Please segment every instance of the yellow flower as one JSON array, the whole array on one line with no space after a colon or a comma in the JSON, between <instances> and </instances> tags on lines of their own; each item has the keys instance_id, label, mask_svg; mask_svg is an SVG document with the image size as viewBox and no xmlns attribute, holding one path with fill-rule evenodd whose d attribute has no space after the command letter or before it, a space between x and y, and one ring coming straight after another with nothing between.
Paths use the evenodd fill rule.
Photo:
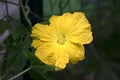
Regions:
<instances>
[{"instance_id":1,"label":"yellow flower","mask_svg":"<svg viewBox=\"0 0 120 80\"><path fill-rule=\"evenodd\" d=\"M35 55L44 63L48 65L55 66L55 70L58 70L63 69L67 66L65 65L70 62L74 64L75 63L79 61L84 59L84 46L82 45L90 43L93 39L91 30L91 26L85 16L84 13L80 12L74 12L73 14L71 13L64 13L64 14L60 16L54 15L50 18L50 23L49 25L45 25L38 23L34 26L33 27L31 37L32 35L33 40L32 45L36 50Z\"/></svg>"}]
</instances>

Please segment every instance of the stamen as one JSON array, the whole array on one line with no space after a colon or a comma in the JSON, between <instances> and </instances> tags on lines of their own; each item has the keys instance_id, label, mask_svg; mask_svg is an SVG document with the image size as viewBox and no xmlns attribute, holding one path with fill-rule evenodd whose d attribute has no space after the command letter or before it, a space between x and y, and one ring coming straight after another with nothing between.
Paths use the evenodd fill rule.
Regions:
<instances>
[{"instance_id":1,"label":"stamen","mask_svg":"<svg viewBox=\"0 0 120 80\"><path fill-rule=\"evenodd\" d=\"M59 37L57 41L57 43L62 44L66 43L65 42L65 36L63 35Z\"/></svg>"}]
</instances>

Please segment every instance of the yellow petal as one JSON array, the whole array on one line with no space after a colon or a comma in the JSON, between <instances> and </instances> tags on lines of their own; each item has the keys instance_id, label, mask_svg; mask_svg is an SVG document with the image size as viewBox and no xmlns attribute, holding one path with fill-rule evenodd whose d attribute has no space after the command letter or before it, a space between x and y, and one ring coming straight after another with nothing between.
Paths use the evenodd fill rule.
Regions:
<instances>
[{"instance_id":1,"label":"yellow petal","mask_svg":"<svg viewBox=\"0 0 120 80\"><path fill-rule=\"evenodd\" d=\"M52 27L47 26L49 25L43 25L38 23L34 26L33 27L31 36L34 38L40 38L38 39L44 42L47 41L52 41L52 39L55 33L55 31L56 30L52 29Z\"/></svg>"},{"instance_id":2,"label":"yellow petal","mask_svg":"<svg viewBox=\"0 0 120 80\"><path fill-rule=\"evenodd\" d=\"M66 52L67 50L69 55L70 61L70 62L74 63L73 64L79 61L84 59L84 47L82 45L76 44L75 44L68 42L68 44L67 42L65 46L66 48Z\"/></svg>"},{"instance_id":3,"label":"yellow petal","mask_svg":"<svg viewBox=\"0 0 120 80\"><path fill-rule=\"evenodd\" d=\"M38 39L33 39L32 45L35 49L39 47L41 45L41 41Z\"/></svg>"},{"instance_id":4,"label":"yellow petal","mask_svg":"<svg viewBox=\"0 0 120 80\"><path fill-rule=\"evenodd\" d=\"M69 61L69 57L66 51L65 52L65 48L61 46L57 46L56 50L55 51L56 62L55 65L56 68L54 69L57 70L63 69L67 66L66 65Z\"/></svg>"},{"instance_id":5,"label":"yellow petal","mask_svg":"<svg viewBox=\"0 0 120 80\"><path fill-rule=\"evenodd\" d=\"M43 62L48 65L54 65L56 60L55 59L54 55L54 51L52 47L55 45L52 43L47 43L45 44L41 45L43 46L38 47L35 53L36 56Z\"/></svg>"},{"instance_id":6,"label":"yellow petal","mask_svg":"<svg viewBox=\"0 0 120 80\"><path fill-rule=\"evenodd\" d=\"M64 33L68 32L70 27L75 23L72 17L72 14L70 13L65 13L61 16L53 15L50 19L50 26L52 27L56 27L54 28L60 32Z\"/></svg>"},{"instance_id":7,"label":"yellow petal","mask_svg":"<svg viewBox=\"0 0 120 80\"><path fill-rule=\"evenodd\" d=\"M84 13L80 12L76 12L72 14L70 13L65 13L61 16L57 16L55 15L50 18L50 27L55 27L56 29L57 30L61 33L66 34L70 41L71 41L75 43L86 44L90 43L93 39L91 30L91 26L85 16Z\"/></svg>"},{"instance_id":8,"label":"yellow petal","mask_svg":"<svg viewBox=\"0 0 120 80\"><path fill-rule=\"evenodd\" d=\"M68 35L69 40L75 43L86 44L90 43L93 39L91 30L91 26L83 13L75 12L73 15L75 19L76 17L77 22L76 23L70 31L70 33Z\"/></svg>"},{"instance_id":9,"label":"yellow petal","mask_svg":"<svg viewBox=\"0 0 120 80\"><path fill-rule=\"evenodd\" d=\"M86 44L90 43L93 39L92 34L93 33L88 31L88 32L83 31L85 32L82 32L78 35L71 36L69 39L71 42L75 43Z\"/></svg>"}]
</instances>

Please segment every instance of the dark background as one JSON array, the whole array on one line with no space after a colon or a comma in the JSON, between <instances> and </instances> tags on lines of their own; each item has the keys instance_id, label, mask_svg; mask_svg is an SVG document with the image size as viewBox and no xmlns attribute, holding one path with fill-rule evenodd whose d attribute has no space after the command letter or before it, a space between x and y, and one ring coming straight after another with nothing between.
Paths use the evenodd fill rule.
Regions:
<instances>
[{"instance_id":1,"label":"dark background","mask_svg":"<svg viewBox=\"0 0 120 80\"><path fill-rule=\"evenodd\" d=\"M28 5L31 11L29 14L29 17L33 25L38 22L43 22L47 23L50 17L54 14L59 15L65 12L74 12L78 11L80 12L84 12L92 27L93 36L94 40L91 44L85 45L85 55L86 57L84 61L78 62L78 63L74 65L68 64L67 68L65 70L59 71L49 71L49 70L43 75L45 68L41 69L38 68L30 70L30 71L23 75L22 79L21 78L19 79L21 80L23 79L26 80L120 80L120 0L29 0ZM23 14L21 11L19 22L21 19L21 23L17 23L17 26L23 24L24 24L24 26L22 25L18 31L17 29L17 34L13 28L13 34L8 38L10 39L5 41L6 46L9 47L7 50L9 53L15 49L17 50L11 53L17 53L24 49L22 49L18 48L23 44L21 44L16 47L11 41L18 43L19 43L19 40L21 37L21 30L27 35L31 32L25 33L21 27L29 28ZM33 58L31 59L25 59L23 65L20 70L24 70L25 69L30 65L34 65L34 61L32 64L31 61ZM1 19L0 22L1 32L0 33L2 33L6 28L1 27L3 24L7 26L5 21ZM27 41L24 45L26 45L25 47L31 46L30 45L31 41L27 39L31 39L29 38L31 37L23 38L24 36L21 38ZM10 69L15 73L12 74L19 73L18 68L14 69ZM5 66L11 62L7 61L9 62L5 61L3 66ZM11 22L14 22L14 20L11 16L9 19L12 20ZM32 48L29 48L29 51L32 52ZM24 5L26 2L26 0L23 0ZM10 57L6 57L8 61ZM4 73L6 72L6 68L3 72ZM20 36L20 38L15 35L18 34L17 36ZM13 24L11 25L16 25L16 24L11 23ZM15 58L19 60L16 56ZM9 55L6 52L7 56ZM9 67L4 67L7 68ZM8 77L11 75L7 76Z\"/></svg>"}]
</instances>

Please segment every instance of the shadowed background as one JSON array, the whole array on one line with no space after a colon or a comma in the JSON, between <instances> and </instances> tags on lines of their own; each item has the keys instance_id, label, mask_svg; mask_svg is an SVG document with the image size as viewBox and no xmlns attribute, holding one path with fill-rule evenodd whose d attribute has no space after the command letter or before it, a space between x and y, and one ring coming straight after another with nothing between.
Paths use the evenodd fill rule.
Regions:
<instances>
[{"instance_id":1,"label":"shadowed background","mask_svg":"<svg viewBox=\"0 0 120 80\"><path fill-rule=\"evenodd\" d=\"M49 18L54 14L60 15L61 14L65 12L74 12L79 11L84 12L87 18L91 24L93 33L93 37L94 39L92 43L88 45L85 45L85 60L77 63L78 64L72 65L68 65L66 69L58 72L52 71L48 67L44 66L41 68L36 67L39 63L35 57L33 57L34 50L30 47L31 43L30 33L31 29L28 25L22 12L19 6L19 4L18 0L0 0L0 53L0 79L4 76L3 80L7 80L11 77L17 74L28 67L30 65L35 65L35 68L29 71L23 75L17 78L16 80L119 80L120 78L120 46L120 14L120 0L23 0L23 3L25 7L27 1L28 1L26 10L27 12L29 8L31 10L30 11L28 15L33 25L38 22L48 23ZM39 64L42 65L42 63Z\"/></svg>"}]
</instances>

